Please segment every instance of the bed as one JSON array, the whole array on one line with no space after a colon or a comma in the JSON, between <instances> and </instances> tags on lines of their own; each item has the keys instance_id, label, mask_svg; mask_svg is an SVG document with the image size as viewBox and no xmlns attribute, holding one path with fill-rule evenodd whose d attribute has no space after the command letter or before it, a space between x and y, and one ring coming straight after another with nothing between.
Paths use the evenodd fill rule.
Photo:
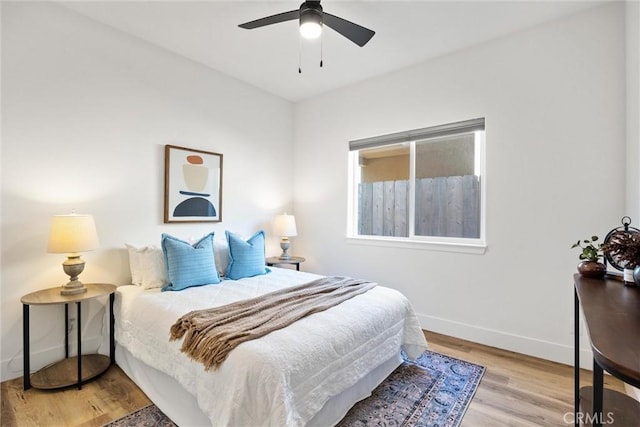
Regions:
<instances>
[{"instance_id":1,"label":"bed","mask_svg":"<svg viewBox=\"0 0 640 427\"><path fill-rule=\"evenodd\" d=\"M222 280L219 284L193 287L176 292L162 292L157 288L149 289L139 286L122 286L118 288L114 305L116 348L116 362L162 411L180 426L225 425L278 426L333 425L340 421L353 404L364 398L401 363L401 349L410 358L417 358L426 348L426 342L417 319L407 299L397 291L379 286L325 311L313 314L261 338L240 344L217 369L206 371L202 364L192 360L180 350L181 341L169 341L169 330L174 322L189 311L219 306L319 279L319 275L272 267L270 273L236 280Z\"/></svg>"}]
</instances>

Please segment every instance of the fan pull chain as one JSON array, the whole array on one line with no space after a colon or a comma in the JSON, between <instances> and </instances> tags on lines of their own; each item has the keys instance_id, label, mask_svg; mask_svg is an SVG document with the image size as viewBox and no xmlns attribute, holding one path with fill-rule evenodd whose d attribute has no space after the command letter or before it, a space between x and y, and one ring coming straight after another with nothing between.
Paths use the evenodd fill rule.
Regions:
<instances>
[{"instance_id":1,"label":"fan pull chain","mask_svg":"<svg viewBox=\"0 0 640 427\"><path fill-rule=\"evenodd\" d=\"M299 55L299 66L298 71L300 75L302 72L301 68L302 56L302 43L301 36L299 36L299 47L298 51Z\"/></svg>"},{"instance_id":2,"label":"fan pull chain","mask_svg":"<svg viewBox=\"0 0 640 427\"><path fill-rule=\"evenodd\" d=\"M324 67L323 66L323 48L324 30L321 34L320 39L320 68Z\"/></svg>"},{"instance_id":3,"label":"fan pull chain","mask_svg":"<svg viewBox=\"0 0 640 427\"><path fill-rule=\"evenodd\" d=\"M299 62L298 73L301 74L302 72L302 39L303 38L299 37L299 41L298 52ZM323 66L323 34L321 34L320 39L320 60L319 65L321 69Z\"/></svg>"}]
</instances>

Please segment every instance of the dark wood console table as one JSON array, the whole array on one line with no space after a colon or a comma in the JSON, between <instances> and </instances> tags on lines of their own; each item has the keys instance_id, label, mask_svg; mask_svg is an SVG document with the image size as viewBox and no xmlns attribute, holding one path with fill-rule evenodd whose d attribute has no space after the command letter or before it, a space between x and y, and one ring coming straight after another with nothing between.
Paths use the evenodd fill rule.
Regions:
<instances>
[{"instance_id":1,"label":"dark wood console table","mask_svg":"<svg viewBox=\"0 0 640 427\"><path fill-rule=\"evenodd\" d=\"M603 424L626 425L637 425L640 420L640 403L630 397L612 390L605 390L603 382L603 370L635 387L640 387L640 288L624 286L623 282L617 280L585 278L577 274L574 277L575 290L574 309L574 338L575 424L582 422L599 426ZM579 306L582 306L593 354L593 386L580 388Z\"/></svg>"}]
</instances>

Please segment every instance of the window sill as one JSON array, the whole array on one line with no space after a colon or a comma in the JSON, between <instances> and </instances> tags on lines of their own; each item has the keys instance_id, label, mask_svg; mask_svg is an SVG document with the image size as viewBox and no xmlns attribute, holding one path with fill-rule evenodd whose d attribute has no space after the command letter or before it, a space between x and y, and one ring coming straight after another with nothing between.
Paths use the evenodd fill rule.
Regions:
<instances>
[{"instance_id":1,"label":"window sill","mask_svg":"<svg viewBox=\"0 0 640 427\"><path fill-rule=\"evenodd\" d=\"M445 252L464 253L481 255L486 252L487 248L486 243L472 243L456 241L437 241L415 240L400 238L391 238L379 236L348 236L347 241L349 244L410 249L427 250Z\"/></svg>"}]
</instances>

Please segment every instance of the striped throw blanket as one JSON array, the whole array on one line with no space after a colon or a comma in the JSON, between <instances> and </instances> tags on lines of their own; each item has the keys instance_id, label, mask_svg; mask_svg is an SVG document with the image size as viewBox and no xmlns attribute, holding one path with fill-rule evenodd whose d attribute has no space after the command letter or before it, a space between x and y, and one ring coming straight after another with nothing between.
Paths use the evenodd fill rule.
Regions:
<instances>
[{"instance_id":1,"label":"striped throw blanket","mask_svg":"<svg viewBox=\"0 0 640 427\"><path fill-rule=\"evenodd\" d=\"M174 341L184 337L181 350L191 358L204 364L206 370L216 369L227 357L230 351L243 342L261 337L271 332L285 327L306 316L326 310L375 287L375 283L338 276L323 278L301 285L276 291L254 298L240 301L219 307L193 311L183 316L175 322L170 331L170 340Z\"/></svg>"}]
</instances>

